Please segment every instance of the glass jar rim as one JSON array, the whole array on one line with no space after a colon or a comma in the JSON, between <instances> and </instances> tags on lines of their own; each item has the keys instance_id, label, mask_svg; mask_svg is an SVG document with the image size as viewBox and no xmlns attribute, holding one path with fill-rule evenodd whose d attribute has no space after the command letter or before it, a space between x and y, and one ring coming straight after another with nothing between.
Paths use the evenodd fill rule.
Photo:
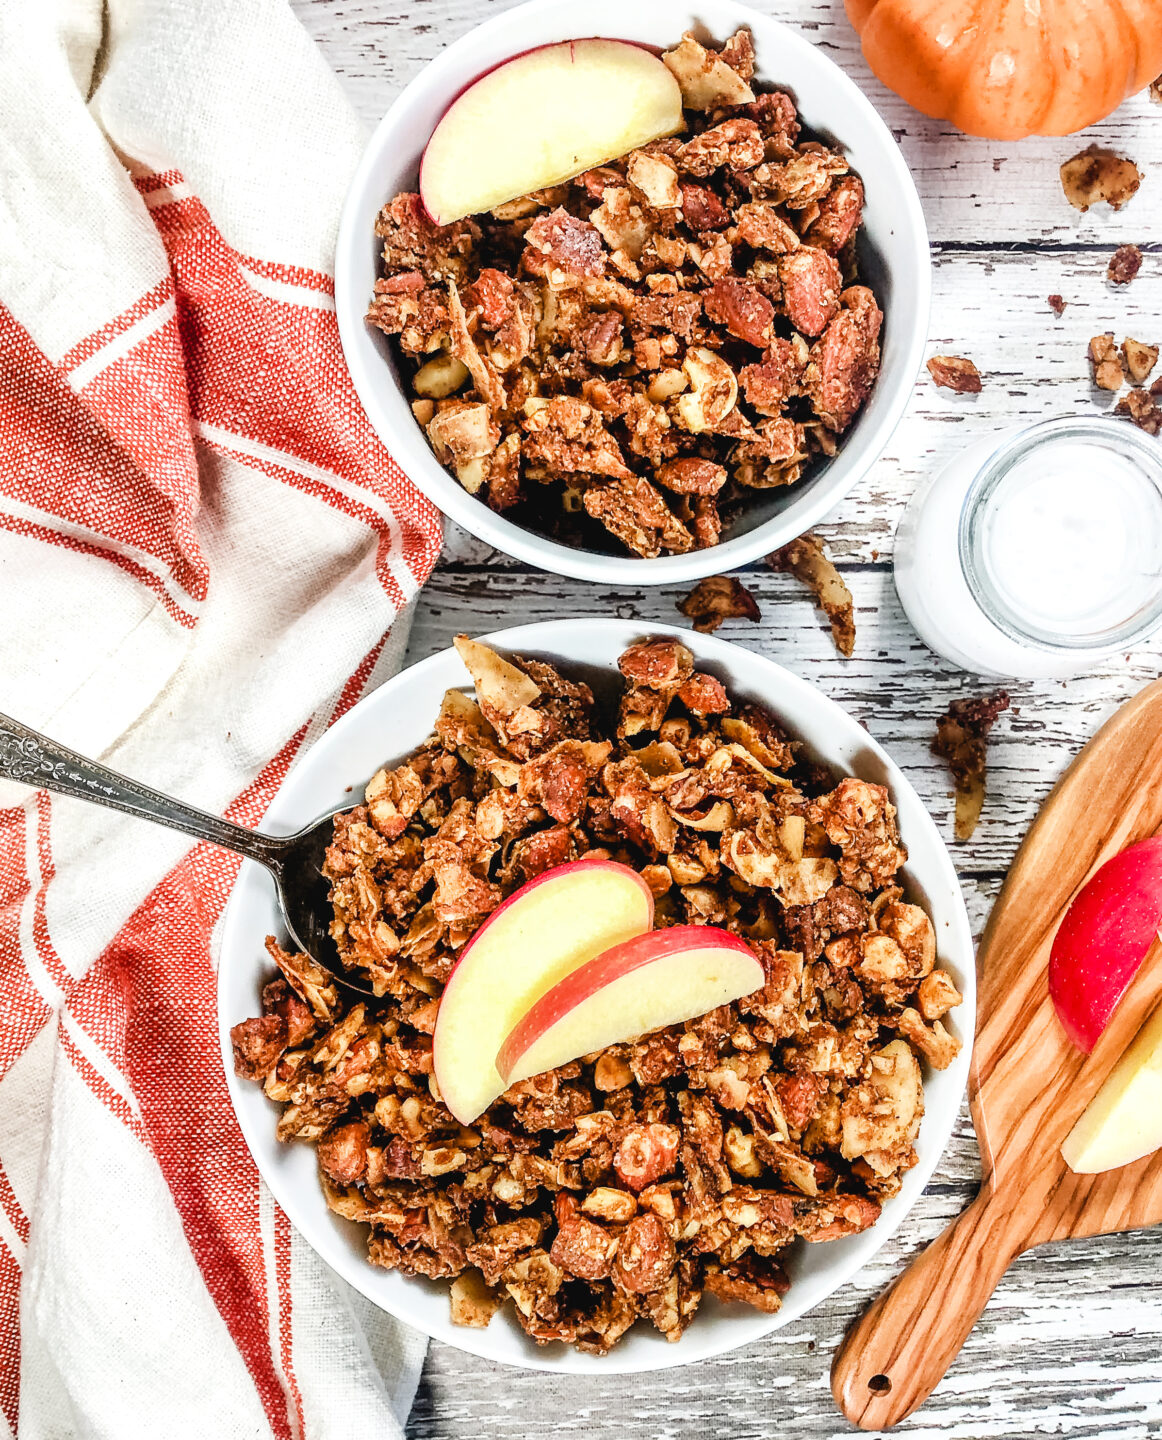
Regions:
<instances>
[{"instance_id":1,"label":"glass jar rim","mask_svg":"<svg viewBox=\"0 0 1162 1440\"><path fill-rule=\"evenodd\" d=\"M1088 652L1101 655L1145 639L1162 621L1162 577L1153 604L1102 635L1072 639L1038 629L1017 617L989 581L982 554L982 518L990 501L1017 463L1042 446L1073 438L1097 441L1139 463L1158 492L1162 505L1162 456L1158 441L1147 440L1131 423L1100 416L1083 417L1063 416L1031 424L1004 438L985 460L965 495L960 514L958 543L961 567L971 595L987 618L1013 641L1053 654Z\"/></svg>"}]
</instances>

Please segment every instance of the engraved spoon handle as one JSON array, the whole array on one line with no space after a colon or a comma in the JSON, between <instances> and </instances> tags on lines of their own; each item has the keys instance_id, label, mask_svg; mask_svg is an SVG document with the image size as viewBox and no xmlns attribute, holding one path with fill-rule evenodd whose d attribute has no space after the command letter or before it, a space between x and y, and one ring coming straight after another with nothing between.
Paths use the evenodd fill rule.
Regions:
<instances>
[{"instance_id":1,"label":"engraved spoon handle","mask_svg":"<svg viewBox=\"0 0 1162 1440\"><path fill-rule=\"evenodd\" d=\"M237 825L164 794L82 756L4 715L0 715L0 777L95 803L180 831L194 838L242 854L277 872L288 838L271 837Z\"/></svg>"}]
</instances>

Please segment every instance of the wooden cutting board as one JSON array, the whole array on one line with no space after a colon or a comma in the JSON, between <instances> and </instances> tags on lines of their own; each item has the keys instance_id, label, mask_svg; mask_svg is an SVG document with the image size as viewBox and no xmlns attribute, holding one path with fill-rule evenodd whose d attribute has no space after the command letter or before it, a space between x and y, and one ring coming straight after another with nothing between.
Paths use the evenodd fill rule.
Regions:
<instances>
[{"instance_id":1,"label":"wooden cutting board","mask_svg":"<svg viewBox=\"0 0 1162 1440\"><path fill-rule=\"evenodd\" d=\"M1081 752L1049 797L1019 851L986 929L978 955L978 1028L968 1091L982 1159L982 1185L974 1201L852 1326L836 1355L831 1372L832 1393L845 1416L864 1429L889 1428L922 1404L950 1366L1012 1259L1042 1242L1139 1228L1162 1221L1162 1152L1101 1176L1074 1176L1059 1155L1061 1143L1162 995L1162 948L1156 943L1093 1053L1087 1057L1069 1043L1048 998L1047 969L1053 937L1073 897L1099 865L1128 845L1162 830L1162 685L1160 679L1122 706Z\"/></svg>"}]
</instances>

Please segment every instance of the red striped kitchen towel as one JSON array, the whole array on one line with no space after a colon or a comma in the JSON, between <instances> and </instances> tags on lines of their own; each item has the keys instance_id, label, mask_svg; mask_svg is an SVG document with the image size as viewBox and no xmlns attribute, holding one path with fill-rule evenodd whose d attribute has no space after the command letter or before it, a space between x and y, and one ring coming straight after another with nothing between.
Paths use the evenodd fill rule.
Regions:
<instances>
[{"instance_id":1,"label":"red striped kitchen towel","mask_svg":"<svg viewBox=\"0 0 1162 1440\"><path fill-rule=\"evenodd\" d=\"M353 111L283 0L2 0L0 37L0 710L177 795L254 824L297 756L327 724L400 663L409 603L439 552L439 521L371 433L342 363L329 270L340 203L362 141ZM0 795L0 1436L228 1440L232 1437L398 1437L418 1378L424 1341L353 1294L304 1247L260 1182L231 1114L216 1048L213 937L238 865L233 858L106 812L6 785Z\"/></svg>"}]
</instances>

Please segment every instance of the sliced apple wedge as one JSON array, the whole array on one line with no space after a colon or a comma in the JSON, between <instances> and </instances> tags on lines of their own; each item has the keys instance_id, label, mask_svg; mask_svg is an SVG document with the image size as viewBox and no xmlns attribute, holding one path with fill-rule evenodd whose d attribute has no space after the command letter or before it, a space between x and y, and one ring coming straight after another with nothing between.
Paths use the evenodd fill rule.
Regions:
<instances>
[{"instance_id":1,"label":"sliced apple wedge","mask_svg":"<svg viewBox=\"0 0 1162 1440\"><path fill-rule=\"evenodd\" d=\"M640 46L618 40L585 39L544 46L513 58L482 76L455 100L433 132L421 161L420 195L434 222L443 225L572 178L586 170L683 128L682 97L676 78L659 58Z\"/></svg>"},{"instance_id":2,"label":"sliced apple wedge","mask_svg":"<svg viewBox=\"0 0 1162 1440\"><path fill-rule=\"evenodd\" d=\"M436 1082L446 1106L461 1123L470 1124L507 1088L495 1065L495 1056L506 1035L539 998L574 970L608 949L649 931L653 922L653 897L647 885L633 869L608 860L582 860L552 868L522 887L494 912L466 945L441 997L433 1039L433 1059Z\"/></svg>"},{"instance_id":3,"label":"sliced apple wedge","mask_svg":"<svg viewBox=\"0 0 1162 1440\"><path fill-rule=\"evenodd\" d=\"M696 1017L761 988L765 978L761 963L746 943L728 932L711 927L686 925L642 934L602 953L573 971L540 998L507 1036L497 1055L496 1068L508 1085L622 1041Z\"/></svg>"},{"instance_id":4,"label":"sliced apple wedge","mask_svg":"<svg viewBox=\"0 0 1162 1440\"><path fill-rule=\"evenodd\" d=\"M1088 1054L1105 1028L1158 933L1162 918L1162 837L1156 835L1126 848L1101 866L1074 899L1054 938L1048 972L1049 992L1060 1021L1073 1043Z\"/></svg>"},{"instance_id":5,"label":"sliced apple wedge","mask_svg":"<svg viewBox=\"0 0 1162 1440\"><path fill-rule=\"evenodd\" d=\"M1115 1066L1062 1145L1061 1154L1072 1171L1079 1174L1095 1174L1130 1164L1162 1147L1162 1007L1154 1013Z\"/></svg>"}]
</instances>

